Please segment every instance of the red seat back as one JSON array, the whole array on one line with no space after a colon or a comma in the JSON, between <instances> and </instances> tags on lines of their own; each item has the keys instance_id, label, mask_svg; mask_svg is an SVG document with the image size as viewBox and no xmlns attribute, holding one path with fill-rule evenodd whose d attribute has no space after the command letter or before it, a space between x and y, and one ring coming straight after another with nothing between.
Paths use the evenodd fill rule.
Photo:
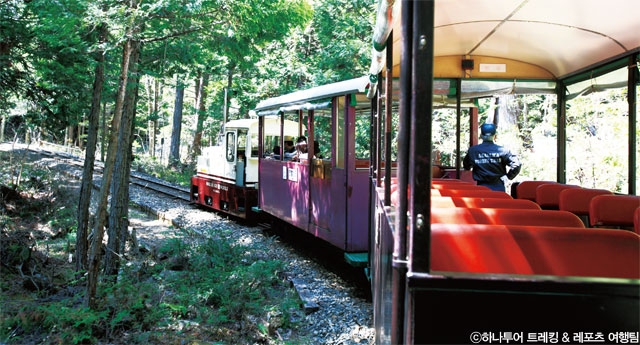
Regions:
<instances>
[{"instance_id":1,"label":"red seat back","mask_svg":"<svg viewBox=\"0 0 640 345\"><path fill-rule=\"evenodd\" d=\"M640 208L637 208L635 212L634 213L634 231L638 234L640 235Z\"/></svg>"},{"instance_id":2,"label":"red seat back","mask_svg":"<svg viewBox=\"0 0 640 345\"><path fill-rule=\"evenodd\" d=\"M431 270L441 271L481 273L528 274L533 274L531 267L517 244L504 226L481 225L463 226L456 224L431 224Z\"/></svg>"},{"instance_id":3,"label":"red seat back","mask_svg":"<svg viewBox=\"0 0 640 345\"><path fill-rule=\"evenodd\" d=\"M496 198L513 199L510 195L504 192L495 191L487 190L468 190L460 189L456 190L452 189L442 189L438 190L440 196L463 197L473 197ZM434 190L432 189L432 196Z\"/></svg>"},{"instance_id":4,"label":"red seat back","mask_svg":"<svg viewBox=\"0 0 640 345\"><path fill-rule=\"evenodd\" d=\"M431 224L431 270L457 272L523 274L622 278L629 279L640 279L640 236L632 232L622 230L582 229L573 228L487 225Z\"/></svg>"},{"instance_id":5,"label":"red seat back","mask_svg":"<svg viewBox=\"0 0 640 345\"><path fill-rule=\"evenodd\" d=\"M434 208L452 208L457 207L453 201L451 197L432 196L431 199L431 207Z\"/></svg>"},{"instance_id":6,"label":"red seat back","mask_svg":"<svg viewBox=\"0 0 640 345\"><path fill-rule=\"evenodd\" d=\"M614 195L611 191L603 189L576 188L575 188L561 190L559 194L558 206L560 210L568 211L581 216L585 216L589 214L589 205L592 198L598 195Z\"/></svg>"},{"instance_id":7,"label":"red seat back","mask_svg":"<svg viewBox=\"0 0 640 345\"><path fill-rule=\"evenodd\" d=\"M580 218L570 212L551 210L519 209L479 208L431 208L431 223L472 224L516 225L547 226L555 226L584 228L584 225Z\"/></svg>"},{"instance_id":8,"label":"red seat back","mask_svg":"<svg viewBox=\"0 0 640 345\"><path fill-rule=\"evenodd\" d=\"M497 198L485 198L479 197L475 198L471 197L450 197L453 204L458 207L475 208L497 208L520 209L533 209L540 210L540 206L534 202L529 200L519 199Z\"/></svg>"},{"instance_id":9,"label":"red seat back","mask_svg":"<svg viewBox=\"0 0 640 345\"><path fill-rule=\"evenodd\" d=\"M475 185L468 183L454 183L450 184L432 184L432 189L436 189L440 190L444 189L463 190L481 190L490 191L489 187Z\"/></svg>"},{"instance_id":10,"label":"red seat back","mask_svg":"<svg viewBox=\"0 0 640 345\"><path fill-rule=\"evenodd\" d=\"M591 226L609 226L632 227L634 226L633 216L635 211L640 205L640 196L628 195L599 195L591 199L589 212L590 222Z\"/></svg>"},{"instance_id":11,"label":"red seat back","mask_svg":"<svg viewBox=\"0 0 640 345\"><path fill-rule=\"evenodd\" d=\"M434 184L450 184L455 183L472 184L474 184L470 182L457 179L453 179L447 178L448 179L438 178L432 178L431 183Z\"/></svg>"},{"instance_id":12,"label":"red seat back","mask_svg":"<svg viewBox=\"0 0 640 345\"><path fill-rule=\"evenodd\" d=\"M559 209L559 196L560 192L566 189L577 189L582 187L575 185L571 185L556 183L546 184L539 185L536 189L536 203L540 205L541 208L546 209Z\"/></svg>"},{"instance_id":13,"label":"red seat back","mask_svg":"<svg viewBox=\"0 0 640 345\"><path fill-rule=\"evenodd\" d=\"M535 273L542 275L579 276L608 277L636 279L640 279L640 236L632 232L624 230L600 229L581 229L552 227L548 228L508 226L509 229Z\"/></svg>"},{"instance_id":14,"label":"red seat back","mask_svg":"<svg viewBox=\"0 0 640 345\"><path fill-rule=\"evenodd\" d=\"M545 184L557 183L553 181L521 181L516 187L516 199L525 199L533 201L536 201L536 190L538 186Z\"/></svg>"}]
</instances>

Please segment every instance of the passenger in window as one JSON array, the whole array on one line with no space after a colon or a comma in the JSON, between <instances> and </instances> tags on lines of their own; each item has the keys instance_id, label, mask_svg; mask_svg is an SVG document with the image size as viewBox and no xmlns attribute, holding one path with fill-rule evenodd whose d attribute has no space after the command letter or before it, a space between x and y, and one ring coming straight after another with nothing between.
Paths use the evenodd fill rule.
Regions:
<instances>
[{"instance_id":1,"label":"passenger in window","mask_svg":"<svg viewBox=\"0 0 640 345\"><path fill-rule=\"evenodd\" d=\"M273 159L280 159L281 150L279 145L275 145L273 148L273 152L266 158Z\"/></svg>"},{"instance_id":2,"label":"passenger in window","mask_svg":"<svg viewBox=\"0 0 640 345\"><path fill-rule=\"evenodd\" d=\"M494 124L486 123L480 127L482 143L471 147L463 160L463 164L464 170L473 170L473 179L476 180L478 185L483 185L493 190L505 192L505 183L507 180L513 180L519 173L521 169L521 164L517 156L508 149L494 143L496 136L496 127Z\"/></svg>"},{"instance_id":3,"label":"passenger in window","mask_svg":"<svg viewBox=\"0 0 640 345\"><path fill-rule=\"evenodd\" d=\"M293 144L293 141L289 140L285 141L284 155L284 159L286 160L290 160L295 156L296 150L296 149Z\"/></svg>"},{"instance_id":4,"label":"passenger in window","mask_svg":"<svg viewBox=\"0 0 640 345\"><path fill-rule=\"evenodd\" d=\"M294 161L299 161L302 159L308 159L308 148L307 141L305 136L301 136L297 139L296 146L296 151L292 159Z\"/></svg>"}]
</instances>

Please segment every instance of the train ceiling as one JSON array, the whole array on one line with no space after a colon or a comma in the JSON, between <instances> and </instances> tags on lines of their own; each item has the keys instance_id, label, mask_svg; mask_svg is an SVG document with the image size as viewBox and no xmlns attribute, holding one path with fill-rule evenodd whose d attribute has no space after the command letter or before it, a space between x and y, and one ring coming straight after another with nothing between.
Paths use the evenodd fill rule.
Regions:
<instances>
[{"instance_id":1,"label":"train ceiling","mask_svg":"<svg viewBox=\"0 0 640 345\"><path fill-rule=\"evenodd\" d=\"M435 59L434 78L503 78L558 79L586 70L599 63L640 51L640 1L632 0L435 0L434 53ZM401 51L399 34L394 34L394 65L399 64ZM473 69L462 70L462 59L473 60ZM399 32L400 13L398 9L393 32ZM379 5L386 6L394 1L382 0ZM394 77L398 76L398 66L394 67ZM390 7L387 15L382 17L388 18L392 11Z\"/></svg>"}]
</instances>

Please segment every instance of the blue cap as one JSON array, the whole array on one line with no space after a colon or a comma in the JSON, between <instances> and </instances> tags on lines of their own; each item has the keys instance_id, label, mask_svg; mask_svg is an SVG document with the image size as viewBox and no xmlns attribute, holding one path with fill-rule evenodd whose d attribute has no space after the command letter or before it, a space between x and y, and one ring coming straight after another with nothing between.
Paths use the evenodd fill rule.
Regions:
<instances>
[{"instance_id":1,"label":"blue cap","mask_svg":"<svg viewBox=\"0 0 640 345\"><path fill-rule=\"evenodd\" d=\"M483 136L491 136L496 134L496 127L494 124L488 123L484 123L480 128L482 137Z\"/></svg>"}]
</instances>

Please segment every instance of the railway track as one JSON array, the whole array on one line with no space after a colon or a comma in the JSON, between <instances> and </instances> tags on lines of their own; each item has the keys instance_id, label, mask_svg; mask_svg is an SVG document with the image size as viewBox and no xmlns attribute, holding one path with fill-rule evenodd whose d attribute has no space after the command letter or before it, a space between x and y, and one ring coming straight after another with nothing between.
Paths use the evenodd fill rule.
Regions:
<instances>
[{"instance_id":1,"label":"railway track","mask_svg":"<svg viewBox=\"0 0 640 345\"><path fill-rule=\"evenodd\" d=\"M185 201L190 202L190 192L189 188L170 183L140 172L132 171L130 177L130 183L137 186L162 194L174 199L179 199ZM69 154L46 150L29 148L30 151L42 154L58 160L61 160L68 164L80 167L84 165L83 160L79 158ZM94 173L101 175L104 167L101 162L96 162L94 169Z\"/></svg>"}]
</instances>

